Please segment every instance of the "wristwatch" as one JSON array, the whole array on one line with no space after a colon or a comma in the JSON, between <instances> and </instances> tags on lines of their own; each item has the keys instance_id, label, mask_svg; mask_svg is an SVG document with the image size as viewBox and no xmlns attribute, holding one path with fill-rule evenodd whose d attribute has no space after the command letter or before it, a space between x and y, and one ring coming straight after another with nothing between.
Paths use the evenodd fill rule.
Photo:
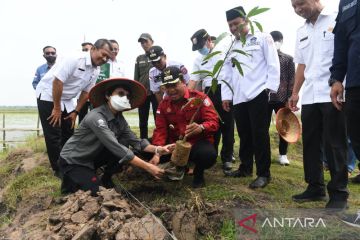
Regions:
<instances>
[{"instance_id":1,"label":"wristwatch","mask_svg":"<svg viewBox=\"0 0 360 240\"><path fill-rule=\"evenodd\" d=\"M328 79L328 84L330 87L336 82L340 82L340 81L332 77L330 77L329 81Z\"/></svg>"}]
</instances>

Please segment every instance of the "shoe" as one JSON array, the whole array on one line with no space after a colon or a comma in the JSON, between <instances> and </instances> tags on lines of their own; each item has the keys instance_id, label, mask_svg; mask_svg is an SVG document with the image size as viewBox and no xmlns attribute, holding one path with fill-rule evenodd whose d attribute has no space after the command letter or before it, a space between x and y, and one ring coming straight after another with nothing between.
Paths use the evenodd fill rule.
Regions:
<instances>
[{"instance_id":1,"label":"shoe","mask_svg":"<svg viewBox=\"0 0 360 240\"><path fill-rule=\"evenodd\" d=\"M296 202L305 202L318 201L322 201L326 200L326 196L325 192L320 193L316 192L312 192L307 190L303 192L303 193L295 195L292 196L292 200Z\"/></svg>"},{"instance_id":2,"label":"shoe","mask_svg":"<svg viewBox=\"0 0 360 240\"><path fill-rule=\"evenodd\" d=\"M352 183L360 183L360 174L359 174L354 177L350 179Z\"/></svg>"},{"instance_id":3,"label":"shoe","mask_svg":"<svg viewBox=\"0 0 360 240\"><path fill-rule=\"evenodd\" d=\"M280 165L289 165L290 163L287 157L287 155L279 155L279 161Z\"/></svg>"},{"instance_id":4,"label":"shoe","mask_svg":"<svg viewBox=\"0 0 360 240\"><path fill-rule=\"evenodd\" d=\"M232 155L232 160L231 158L232 161L230 162L235 163L236 159L233 153Z\"/></svg>"},{"instance_id":5,"label":"shoe","mask_svg":"<svg viewBox=\"0 0 360 240\"><path fill-rule=\"evenodd\" d=\"M195 188L201 188L205 187L205 181L203 176L201 177L194 177L192 184L192 187Z\"/></svg>"},{"instance_id":6,"label":"shoe","mask_svg":"<svg viewBox=\"0 0 360 240\"><path fill-rule=\"evenodd\" d=\"M345 215L341 218L341 222L342 221L347 224L354 227L360 228L360 210L358 210L357 214L343 214Z\"/></svg>"},{"instance_id":7,"label":"shoe","mask_svg":"<svg viewBox=\"0 0 360 240\"><path fill-rule=\"evenodd\" d=\"M270 182L271 178L269 177L257 177L249 186L249 188L253 189L258 188L263 188Z\"/></svg>"},{"instance_id":8,"label":"shoe","mask_svg":"<svg viewBox=\"0 0 360 240\"><path fill-rule=\"evenodd\" d=\"M230 171L232 168L232 163L230 162L224 162L222 166L222 169L225 171Z\"/></svg>"},{"instance_id":9,"label":"shoe","mask_svg":"<svg viewBox=\"0 0 360 240\"><path fill-rule=\"evenodd\" d=\"M338 200L330 199L327 203L325 207L327 210L338 211L343 211L347 209L348 208L347 201L348 200Z\"/></svg>"},{"instance_id":10,"label":"shoe","mask_svg":"<svg viewBox=\"0 0 360 240\"><path fill-rule=\"evenodd\" d=\"M101 179L102 186L108 189L114 188L115 186L114 182L112 180L111 176L106 176L104 175Z\"/></svg>"},{"instance_id":11,"label":"shoe","mask_svg":"<svg viewBox=\"0 0 360 240\"><path fill-rule=\"evenodd\" d=\"M178 181L183 179L185 173L186 167L182 167L176 166L171 162L167 162L163 164L158 165L160 166L159 167L165 170L165 174L168 178L169 179L174 181Z\"/></svg>"},{"instance_id":12,"label":"shoe","mask_svg":"<svg viewBox=\"0 0 360 240\"><path fill-rule=\"evenodd\" d=\"M247 177L252 176L252 173L249 173L242 170L229 171L225 171L224 169L224 172L225 176L232 177Z\"/></svg>"}]
</instances>

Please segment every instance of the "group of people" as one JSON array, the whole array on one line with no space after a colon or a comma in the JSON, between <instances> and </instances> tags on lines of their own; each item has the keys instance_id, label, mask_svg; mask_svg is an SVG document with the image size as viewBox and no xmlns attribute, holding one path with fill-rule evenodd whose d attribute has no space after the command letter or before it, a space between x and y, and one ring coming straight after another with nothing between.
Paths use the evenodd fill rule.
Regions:
<instances>
[{"instance_id":1,"label":"group of people","mask_svg":"<svg viewBox=\"0 0 360 240\"><path fill-rule=\"evenodd\" d=\"M84 43L82 47L85 54L55 62L56 49L48 45L43 50L47 63L38 69L33 85L38 82L36 89L38 107L50 162L55 173L62 178L62 192L73 192L79 189L90 190L95 195L100 185L112 187L111 175L119 171L126 162L145 170L157 179L167 173L158 163L169 161L176 141L185 137L192 145L189 160L195 164L193 182L193 187L205 186L204 171L215 164L218 154L219 143L222 135L222 148L220 152L224 174L230 177L251 177L255 160L256 177L248 186L253 189L265 187L271 180L270 166L271 162L269 128L272 112L288 106L293 111L298 111L299 91L303 89L301 108L304 174L307 185L305 192L292 196L293 200L299 202L323 200L326 195L323 171L323 154L327 161L331 178L327 186L329 199L325 207L343 209L347 207L348 191L347 152L349 136L356 156L360 156L360 134L357 123L359 116L359 81L356 67L358 47L356 39L357 29L357 1L341 0L338 13L327 8L318 0L290 0L296 13L307 21L298 29L294 58L280 51L283 37L280 31L251 33L245 9L240 6L226 11L226 18L230 31L235 38L228 55L218 54L208 58L217 48L213 37L203 28L191 35L192 50L199 52L191 73L179 62L168 60L163 48L155 45L152 36L147 33L141 34L138 40L145 53L136 58L134 81L119 75L109 75L99 81L100 67L114 62L119 45L115 42L100 38L88 49ZM123 111L138 108L140 133L140 138L133 133L123 116ZM234 130L235 122L240 142L239 154L240 164L238 170L232 171L232 160L234 148ZM88 98L94 109L86 114L74 133L75 120ZM287 157L287 142L280 137L279 146L279 161L283 166L290 163ZM155 128L151 139L148 135L148 123L150 104L153 109ZM216 79L202 73L212 71L220 59L225 61ZM97 176L96 169L105 165L101 179ZM72 98L78 98L77 106L73 106ZM346 104L343 97L345 76ZM243 63L241 72L237 63Z\"/></svg>"}]
</instances>

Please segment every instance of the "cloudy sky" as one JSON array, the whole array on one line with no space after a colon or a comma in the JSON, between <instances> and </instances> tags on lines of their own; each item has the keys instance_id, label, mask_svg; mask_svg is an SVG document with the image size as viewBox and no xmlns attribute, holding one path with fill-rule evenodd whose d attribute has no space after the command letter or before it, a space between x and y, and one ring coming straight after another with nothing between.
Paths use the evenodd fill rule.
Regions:
<instances>
[{"instance_id":1,"label":"cloudy sky","mask_svg":"<svg viewBox=\"0 0 360 240\"><path fill-rule=\"evenodd\" d=\"M283 51L293 55L296 30L305 21L295 14L291 5L291 0L244 0L240 1L230 0L219 1L209 0L152 0L50 0L12 0L10 1L2 1L0 8L1 37L0 42L0 64L2 71L0 94L0 106L6 106L21 105L32 106L36 105L35 93L31 84L36 68L46 62L42 56L42 49L46 44L55 46L60 57L80 51L83 40L93 42L100 38L116 39L120 45L120 51L119 55L126 64L126 72L128 77L132 78L135 59L143 51L137 41L139 35L143 32L148 32L152 34L156 45L162 46L169 59L179 61L185 64L190 71L196 54L191 51L190 37L197 29L206 28L210 34L216 36L228 30L224 11L242 4L246 11L256 6L272 8L271 10L259 16L257 20L261 22L266 32L278 30L284 34L284 40ZM340 0L323 0L324 4L336 7Z\"/></svg>"}]
</instances>

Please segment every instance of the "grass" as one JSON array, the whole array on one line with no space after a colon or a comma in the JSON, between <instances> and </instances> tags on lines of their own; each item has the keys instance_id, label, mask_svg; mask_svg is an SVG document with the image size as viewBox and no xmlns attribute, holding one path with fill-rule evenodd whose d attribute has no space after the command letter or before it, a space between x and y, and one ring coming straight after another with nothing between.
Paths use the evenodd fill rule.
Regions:
<instances>
[{"instance_id":1,"label":"grass","mask_svg":"<svg viewBox=\"0 0 360 240\"><path fill-rule=\"evenodd\" d=\"M265 189L249 190L248 185L255 178L225 178L222 171L220 158L215 166L204 173L207 185L205 188L194 190L190 188L192 177L186 175L183 181L177 182L155 181L146 174L139 174L134 177L121 176L114 179L115 183L119 183L140 200L150 206L161 204L167 204L175 206L189 202L196 193L204 201L217 206L227 206L230 213L235 209L261 209L265 210L298 209L323 209L326 202L318 202L298 204L292 201L290 196L302 192L306 187L303 170L302 159L302 141L289 145L288 157L292 163L288 166L281 166L277 163L278 151L278 136L273 125L270 130L272 161L271 169L272 181ZM0 178L4 185L3 201L8 208L15 209L22 203L30 202L40 195L60 196L60 181L53 177L49 166L40 166L27 173L23 173L16 176L11 176L14 168L18 162L2 162L0 166ZM346 238L351 240L353 229L347 227L338 220L331 228L300 231L292 228L272 229L264 229L260 238L262 239L286 239L323 239L324 234L330 239ZM200 239L237 239L239 228L236 224L236 217L234 220L225 215L221 220L220 229L214 229L215 235L204 236ZM30 148L38 155L45 154L45 147L43 138L30 137L25 144L19 147L24 148ZM360 189L358 185L349 183L350 196L349 200L350 210L355 211L360 204ZM0 222L7 223L11 221L7 216L0 216ZM237 136L234 151L238 154L239 140ZM329 181L329 172L325 172L325 182ZM8 153L1 153L0 158L4 159ZM139 134L139 128L133 127L134 132ZM339 235L340 230L345 231L347 235ZM234 167L238 167L239 161L237 160ZM149 133L153 130L149 128Z\"/></svg>"}]
</instances>

